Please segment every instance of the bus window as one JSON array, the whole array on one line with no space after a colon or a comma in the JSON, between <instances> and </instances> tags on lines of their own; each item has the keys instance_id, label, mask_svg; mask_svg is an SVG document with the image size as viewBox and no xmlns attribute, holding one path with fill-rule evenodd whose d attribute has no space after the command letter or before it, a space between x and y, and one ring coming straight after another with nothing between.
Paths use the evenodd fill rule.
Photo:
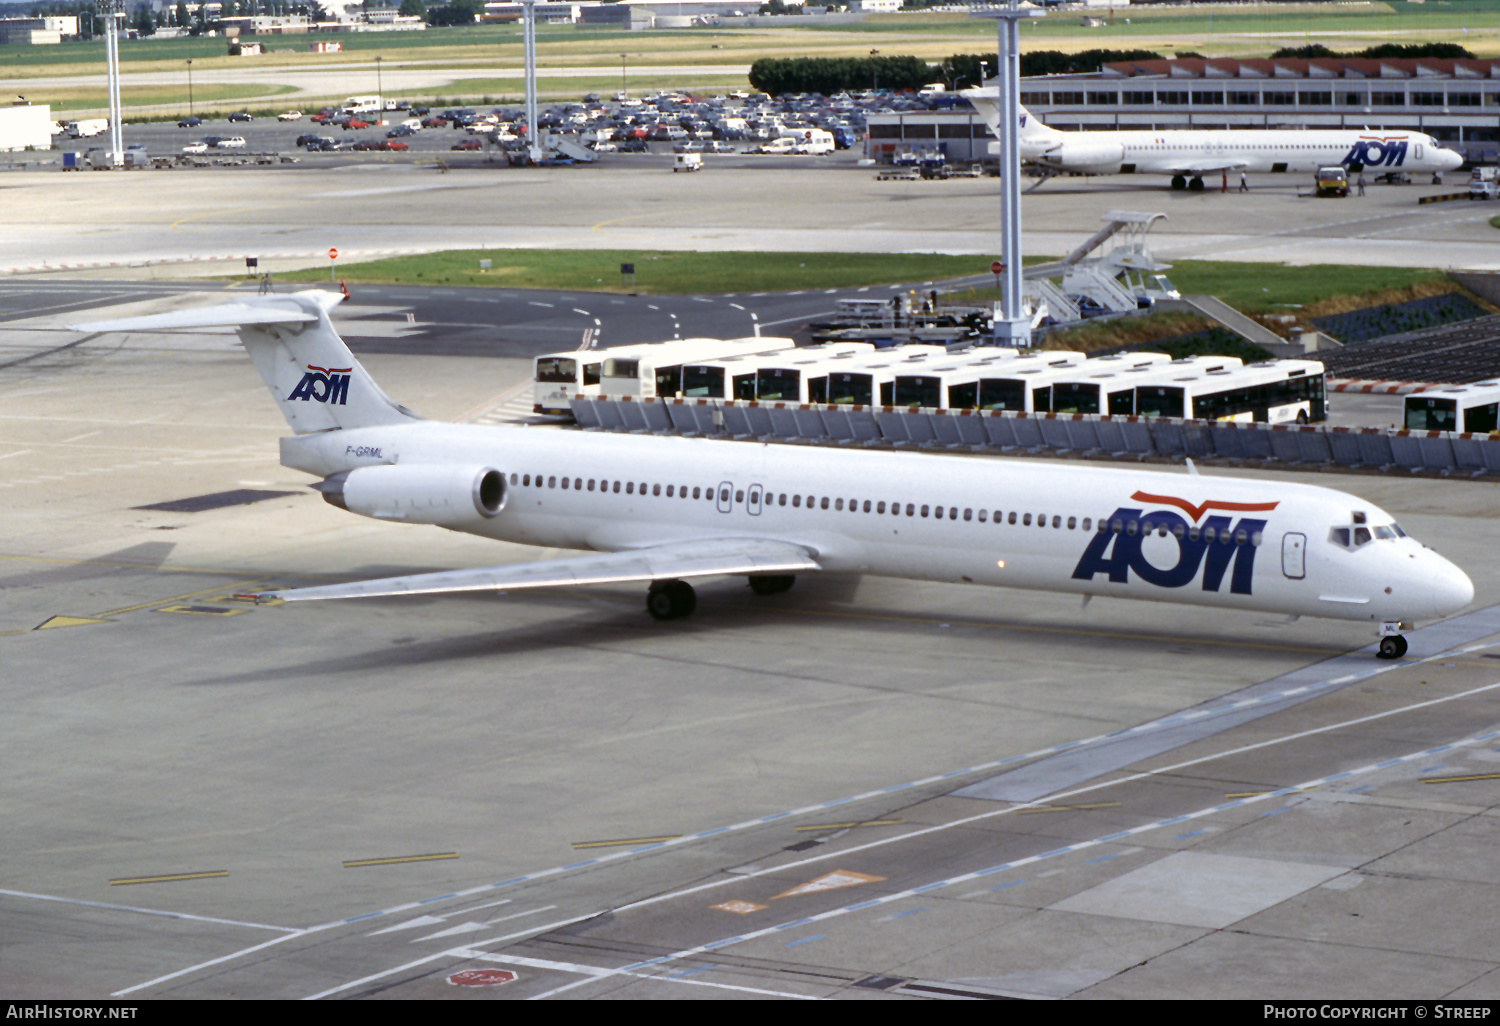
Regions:
<instances>
[{"instance_id":1,"label":"bus window","mask_svg":"<svg viewBox=\"0 0 1500 1026\"><path fill-rule=\"evenodd\" d=\"M808 402L814 404L825 404L829 402L828 395L828 376L821 376L808 379Z\"/></svg>"},{"instance_id":2,"label":"bus window","mask_svg":"<svg viewBox=\"0 0 1500 1026\"><path fill-rule=\"evenodd\" d=\"M621 378L636 378L638 374L639 360L614 358L605 360L603 364L603 375L608 377Z\"/></svg>"},{"instance_id":3,"label":"bus window","mask_svg":"<svg viewBox=\"0 0 1500 1026\"><path fill-rule=\"evenodd\" d=\"M883 382L880 387L880 404L886 406L890 406L894 403L893 398L894 382Z\"/></svg>"},{"instance_id":4,"label":"bus window","mask_svg":"<svg viewBox=\"0 0 1500 1026\"><path fill-rule=\"evenodd\" d=\"M763 401L800 402L800 372L796 370L773 368L766 368L759 371L755 384L756 394L753 398Z\"/></svg>"},{"instance_id":5,"label":"bus window","mask_svg":"<svg viewBox=\"0 0 1500 1026\"><path fill-rule=\"evenodd\" d=\"M1497 411L1500 411L1500 403L1491 403L1486 405L1467 408L1464 412L1464 419L1463 430L1467 432L1493 432L1497 430Z\"/></svg>"},{"instance_id":6,"label":"bus window","mask_svg":"<svg viewBox=\"0 0 1500 1026\"><path fill-rule=\"evenodd\" d=\"M1052 412L1071 414L1096 414L1100 412L1099 389L1097 385L1074 383L1061 383L1053 387Z\"/></svg>"},{"instance_id":7,"label":"bus window","mask_svg":"<svg viewBox=\"0 0 1500 1026\"><path fill-rule=\"evenodd\" d=\"M733 399L740 401L752 401L756 399L756 380L753 374L735 375L732 380L733 390Z\"/></svg>"},{"instance_id":8,"label":"bus window","mask_svg":"<svg viewBox=\"0 0 1500 1026\"><path fill-rule=\"evenodd\" d=\"M1405 409L1405 427L1409 430L1428 430L1451 431L1457 430L1457 402L1453 399L1431 398L1410 395L1406 400Z\"/></svg>"},{"instance_id":9,"label":"bus window","mask_svg":"<svg viewBox=\"0 0 1500 1026\"><path fill-rule=\"evenodd\" d=\"M941 394L939 378L930 376L901 376L896 379L894 406L915 406L925 408L935 408L941 406Z\"/></svg>"},{"instance_id":10,"label":"bus window","mask_svg":"<svg viewBox=\"0 0 1500 1026\"><path fill-rule=\"evenodd\" d=\"M1129 388L1108 393L1108 414L1112 416L1128 416L1135 414L1135 391Z\"/></svg>"},{"instance_id":11,"label":"bus window","mask_svg":"<svg viewBox=\"0 0 1500 1026\"><path fill-rule=\"evenodd\" d=\"M827 402L837 404L872 405L874 401L872 376L867 374L841 373L829 374L827 380Z\"/></svg>"},{"instance_id":12,"label":"bus window","mask_svg":"<svg viewBox=\"0 0 1500 1026\"><path fill-rule=\"evenodd\" d=\"M1039 413L1051 412L1052 406L1052 395L1053 391L1050 386L1035 388L1032 393L1032 408L1034 412Z\"/></svg>"},{"instance_id":13,"label":"bus window","mask_svg":"<svg viewBox=\"0 0 1500 1026\"><path fill-rule=\"evenodd\" d=\"M988 410L1004 410L1023 411L1025 407L1025 382L1017 379L983 379L979 384L979 407Z\"/></svg>"},{"instance_id":14,"label":"bus window","mask_svg":"<svg viewBox=\"0 0 1500 1026\"><path fill-rule=\"evenodd\" d=\"M673 397L679 394L681 386L681 365L677 366L658 367L655 372L656 393L657 397Z\"/></svg>"},{"instance_id":15,"label":"bus window","mask_svg":"<svg viewBox=\"0 0 1500 1026\"><path fill-rule=\"evenodd\" d=\"M720 366L683 366L682 371L682 392L685 397L705 397L722 398L724 394L724 368Z\"/></svg>"},{"instance_id":16,"label":"bus window","mask_svg":"<svg viewBox=\"0 0 1500 1026\"><path fill-rule=\"evenodd\" d=\"M948 407L954 409L971 409L976 407L978 402L978 382L970 382L949 387L948 394Z\"/></svg>"},{"instance_id":17,"label":"bus window","mask_svg":"<svg viewBox=\"0 0 1500 1026\"><path fill-rule=\"evenodd\" d=\"M1184 417L1183 389L1176 387L1148 387L1144 386L1136 389L1135 404L1137 415L1151 417L1163 417L1180 418Z\"/></svg>"},{"instance_id":18,"label":"bus window","mask_svg":"<svg viewBox=\"0 0 1500 1026\"><path fill-rule=\"evenodd\" d=\"M594 363L592 364L585 364L583 368L583 384L586 386L598 386L601 382L601 363Z\"/></svg>"},{"instance_id":19,"label":"bus window","mask_svg":"<svg viewBox=\"0 0 1500 1026\"><path fill-rule=\"evenodd\" d=\"M562 358L546 358L537 360L536 369L536 380L541 383L560 383L575 384L577 380L577 364L575 360Z\"/></svg>"}]
</instances>

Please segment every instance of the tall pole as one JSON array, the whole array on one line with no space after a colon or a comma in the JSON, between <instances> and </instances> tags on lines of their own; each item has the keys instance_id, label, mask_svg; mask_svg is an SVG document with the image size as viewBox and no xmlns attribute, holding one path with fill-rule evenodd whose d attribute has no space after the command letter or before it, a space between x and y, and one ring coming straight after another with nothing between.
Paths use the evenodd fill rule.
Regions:
<instances>
[{"instance_id":1,"label":"tall pole","mask_svg":"<svg viewBox=\"0 0 1500 1026\"><path fill-rule=\"evenodd\" d=\"M620 56L622 64L622 98L628 98L627 77L627 53L621 53Z\"/></svg>"},{"instance_id":2,"label":"tall pole","mask_svg":"<svg viewBox=\"0 0 1500 1026\"><path fill-rule=\"evenodd\" d=\"M190 117L194 114L192 83L191 75L192 59L186 59L190 110Z\"/></svg>"},{"instance_id":3,"label":"tall pole","mask_svg":"<svg viewBox=\"0 0 1500 1026\"><path fill-rule=\"evenodd\" d=\"M377 54L374 58L377 74L377 98L380 105L381 112L383 113L385 109L381 71L382 56Z\"/></svg>"},{"instance_id":4,"label":"tall pole","mask_svg":"<svg viewBox=\"0 0 1500 1026\"><path fill-rule=\"evenodd\" d=\"M120 85L118 63L118 22L124 11L125 0L102 0L100 7L106 18L106 47L108 104L111 140L110 162L112 167L123 167L123 144L121 136L121 110L119 94Z\"/></svg>"},{"instance_id":5,"label":"tall pole","mask_svg":"<svg viewBox=\"0 0 1500 1026\"><path fill-rule=\"evenodd\" d=\"M538 141L538 125L535 38L535 0L523 0L523 27L528 155L533 162L541 160L544 156Z\"/></svg>"},{"instance_id":6,"label":"tall pole","mask_svg":"<svg viewBox=\"0 0 1500 1026\"><path fill-rule=\"evenodd\" d=\"M994 325L996 345L1025 346L1030 345L1030 324L1022 309L1022 270L1019 129L1019 20L1042 16L1046 12L1037 8L1019 8L1016 0L1009 0L1007 5L972 9L975 17L993 17L997 19L998 49L999 152L1001 181L1001 237L1002 289L1001 312Z\"/></svg>"}]
</instances>

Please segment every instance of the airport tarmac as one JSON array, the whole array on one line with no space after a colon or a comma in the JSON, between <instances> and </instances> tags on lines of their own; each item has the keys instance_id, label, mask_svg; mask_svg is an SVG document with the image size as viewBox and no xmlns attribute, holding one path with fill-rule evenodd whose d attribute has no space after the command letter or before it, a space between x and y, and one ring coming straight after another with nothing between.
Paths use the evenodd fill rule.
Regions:
<instances>
[{"instance_id":1,"label":"airport tarmac","mask_svg":"<svg viewBox=\"0 0 1500 1026\"><path fill-rule=\"evenodd\" d=\"M276 458L283 421L230 335L70 337L14 330L0 332L0 673L7 829L0 843L0 990L21 997L997 997L1496 998L1500 884L1490 858L1500 821L1500 584L1491 568L1499 494L1494 482L1283 474L1363 495L1471 573L1477 594L1469 613L1413 632L1405 660L1375 661L1370 626L1164 606L869 579L802 578L787 595L757 598L737 579L703 584L694 617L656 624L633 586L527 595L255 607L233 597L250 589L537 558L534 550L356 518L326 504ZM529 373L522 344L490 356L370 348L360 358L389 394L427 417L452 420L483 408ZM72 315L36 297L29 313Z\"/></svg>"},{"instance_id":2,"label":"airport tarmac","mask_svg":"<svg viewBox=\"0 0 1500 1026\"><path fill-rule=\"evenodd\" d=\"M703 172L675 175L668 155L613 154L590 166L523 169L485 163L483 155L450 154L443 165L381 159L390 155L320 155L317 165L74 173L36 169L0 174L0 273L76 270L94 277L108 269L128 279L232 272L256 256L264 269L328 265L328 249L338 249L340 262L443 249L572 248L620 250L938 252L976 255L977 271L994 259L999 217L996 178L882 182L847 153L829 158L706 156ZM1309 179L1295 175L1252 175L1250 192L1172 192L1158 175L1052 180L1023 198L1024 249L1027 254L1060 256L1094 234L1107 211L1164 212L1149 241L1158 258L1500 269L1489 205L1464 201L1419 205L1418 198L1463 190L1463 184L1372 185L1366 197L1311 199Z\"/></svg>"}]
</instances>

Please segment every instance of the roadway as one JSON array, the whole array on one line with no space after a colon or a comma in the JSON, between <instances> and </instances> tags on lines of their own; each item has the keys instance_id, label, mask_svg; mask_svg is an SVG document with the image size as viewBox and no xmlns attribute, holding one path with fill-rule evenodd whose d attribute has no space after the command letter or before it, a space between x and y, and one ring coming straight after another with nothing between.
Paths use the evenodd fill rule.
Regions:
<instances>
[{"instance_id":1,"label":"roadway","mask_svg":"<svg viewBox=\"0 0 1500 1026\"><path fill-rule=\"evenodd\" d=\"M231 273L250 255L272 270L327 265L327 250L337 247L342 261L448 249L566 248L618 250L932 252L972 254L981 269L993 258L999 199L994 178L882 183L849 152L826 158L706 156L702 173L673 174L668 154L610 154L594 166L519 169L485 161L487 154L444 151L441 169L430 154L326 154L285 165L65 174L35 167L0 174L8 199L0 213L0 273L60 272L140 278ZM1460 190L1462 185L1372 185L1366 198L1313 199L1302 176L1252 176L1250 193L1172 193L1158 177L1053 180L1022 199L1027 254L1065 254L1097 230L1106 211L1121 209L1169 214L1151 233L1153 252L1163 258L1500 269L1489 205L1464 201L1419 205L1418 198ZM172 153L186 140L241 127L216 123L191 130L164 129ZM460 133L432 130L422 145L446 145Z\"/></svg>"},{"instance_id":2,"label":"roadway","mask_svg":"<svg viewBox=\"0 0 1500 1026\"><path fill-rule=\"evenodd\" d=\"M104 302L161 305L182 287L164 282L11 282L0 332L0 677L8 701L0 739L16 772L1 783L0 908L10 924L0 976L9 995L95 997L1077 996L1495 998L1495 830L1500 582L1485 573L1497 517L1492 483L1283 474L1363 494L1475 577L1474 614L1415 632L1406 660L1374 661L1368 626L1228 613L867 579L803 579L786 595L757 599L736 579L704 584L693 618L656 625L628 585L531 595L254 607L232 598L242 590L537 558L532 550L354 518L327 505L276 458L283 423L233 338L220 334L84 338L57 327ZM336 318L382 387L421 414L449 421L490 409L524 377L530 352L579 344L595 315L610 342L666 329L724 331L758 313L797 316L826 297L697 300L577 295L430 293L360 288ZM478 968L515 972L515 981L469 990L448 980Z\"/></svg>"}]
</instances>

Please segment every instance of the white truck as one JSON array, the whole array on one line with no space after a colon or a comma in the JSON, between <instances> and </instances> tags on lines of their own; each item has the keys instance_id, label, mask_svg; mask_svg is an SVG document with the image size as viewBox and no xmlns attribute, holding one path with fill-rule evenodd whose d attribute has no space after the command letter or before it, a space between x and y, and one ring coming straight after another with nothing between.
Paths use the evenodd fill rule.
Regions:
<instances>
[{"instance_id":1,"label":"white truck","mask_svg":"<svg viewBox=\"0 0 1500 1026\"><path fill-rule=\"evenodd\" d=\"M84 138L98 136L108 131L109 123L107 119L99 118L95 119L86 119L70 122L67 133L74 138Z\"/></svg>"},{"instance_id":2,"label":"white truck","mask_svg":"<svg viewBox=\"0 0 1500 1026\"><path fill-rule=\"evenodd\" d=\"M1468 195L1470 200L1488 200L1500 196L1500 167L1476 167L1472 170Z\"/></svg>"},{"instance_id":3,"label":"white truck","mask_svg":"<svg viewBox=\"0 0 1500 1026\"><path fill-rule=\"evenodd\" d=\"M384 104L381 97L377 95L367 95L365 96L353 96L346 98L340 106L341 113L348 114L357 114L384 111Z\"/></svg>"}]
</instances>

